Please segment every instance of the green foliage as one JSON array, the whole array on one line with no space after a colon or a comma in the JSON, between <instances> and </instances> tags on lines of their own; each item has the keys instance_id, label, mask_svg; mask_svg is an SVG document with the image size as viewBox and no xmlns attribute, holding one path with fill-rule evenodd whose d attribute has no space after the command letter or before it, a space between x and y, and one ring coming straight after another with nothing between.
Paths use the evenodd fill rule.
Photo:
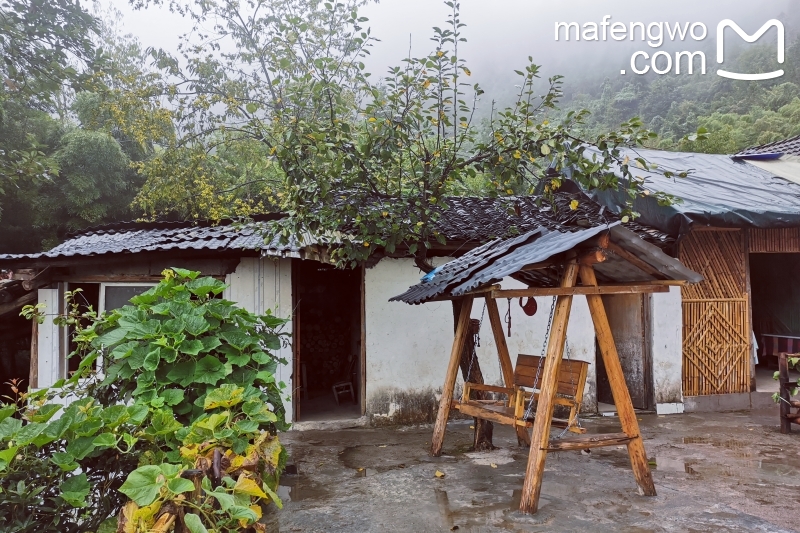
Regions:
<instances>
[{"instance_id":1,"label":"green foliage","mask_svg":"<svg viewBox=\"0 0 800 533\"><path fill-rule=\"evenodd\" d=\"M621 155L620 148L644 143L653 138L638 119L625 120L617 129L580 137L577 131L587 114L581 111L566 114L560 121L549 118L561 95L561 77L550 78L544 95L536 92L540 68L532 62L517 72L519 89L511 106L494 110L484 125L473 119L483 89L467 82L472 74L458 48L465 40L458 2L445 2L451 11L444 27L433 29L433 49L422 57L410 57L380 80L373 81L362 62L374 41L355 0L339 3L310 0L257 0L245 3L198 0L173 0L169 6L193 20L207 47L188 34L179 59L159 50L151 54L162 75L127 91L144 107L159 105L165 96L169 102L176 135L156 157L138 167L148 179L135 203L149 214L179 213L183 216L234 216L250 214L260 195L246 199L214 195L242 190L255 182L277 189L259 205L276 207L288 215L279 231L281 236L313 234L336 235L333 256L340 266L356 264L378 250L424 257L430 244L444 239L433 230L446 196L476 189L491 195L529 193L541 185L547 194L559 186L566 173L586 188L624 187L633 198L642 191L642 182ZM263 159L259 169L221 179L217 154L237 152L239 146L251 147ZM147 120L120 125L131 132L147 128ZM608 170L615 164L622 170L622 180ZM217 46L218 40L225 40L229 46ZM132 2L141 7L149 0Z\"/></svg>"},{"instance_id":2,"label":"green foliage","mask_svg":"<svg viewBox=\"0 0 800 533\"><path fill-rule=\"evenodd\" d=\"M96 20L75 0L1 0L0 5L0 52L4 60L0 63L0 77L4 81L0 88L0 107L19 105L30 110L54 111L58 104L58 98L65 88L76 89L86 82L94 68L102 64L102 55L96 51L92 39L98 28ZM36 137L26 136L8 138L0 134L0 193L10 182L34 178L47 179L54 171L53 164L39 148Z\"/></svg>"},{"instance_id":3,"label":"green foliage","mask_svg":"<svg viewBox=\"0 0 800 533\"><path fill-rule=\"evenodd\" d=\"M286 455L275 434L287 428L281 395L284 385L273 377L278 363L284 362L273 353L286 339L279 330L286 321L270 315L256 316L219 297L225 287L222 282L177 268L164 271L165 280L104 317L90 310L82 314L70 293L69 310L58 322L75 326L76 357L82 357L78 373L53 387L27 395L24 410L8 404L0 411L0 492L0 512L11 531L91 531L121 510L122 531L150 532L160 514L175 513L178 506L196 515L203 527L220 532L239 530L260 518L261 504L280 502L274 492ZM216 455L225 459L218 477L211 467ZM55 400L59 396L73 399L62 412ZM23 311L33 319L43 310L30 306ZM197 498L193 479L205 489ZM199 474L190 479L189 471L199 468ZM216 500L222 510L213 509ZM122 508L126 497L132 500Z\"/></svg>"}]
</instances>

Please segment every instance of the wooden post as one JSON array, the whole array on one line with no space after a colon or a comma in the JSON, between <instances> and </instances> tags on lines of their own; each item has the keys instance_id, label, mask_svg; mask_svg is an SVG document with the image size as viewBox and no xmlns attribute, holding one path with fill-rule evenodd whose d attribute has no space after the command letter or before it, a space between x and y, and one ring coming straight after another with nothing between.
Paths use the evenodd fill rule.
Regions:
<instances>
[{"instance_id":1,"label":"wooden post","mask_svg":"<svg viewBox=\"0 0 800 533\"><path fill-rule=\"evenodd\" d=\"M514 387L514 372L502 324L497 305L496 300L487 295L485 299L491 327L498 353L498 356L505 386L508 388ZM515 426L519 445L530 446L530 440L526 428ZM514 398L509 398L510 403L514 401Z\"/></svg>"},{"instance_id":2,"label":"wooden post","mask_svg":"<svg viewBox=\"0 0 800 533\"><path fill-rule=\"evenodd\" d=\"M459 367L460 357L468 331L473 298L468 296L462 299L461 308L450 358L444 383L437 418L435 423L431 445L431 455L440 456L450 409L453 397L453 393Z\"/></svg>"},{"instance_id":3,"label":"wooden post","mask_svg":"<svg viewBox=\"0 0 800 533\"><path fill-rule=\"evenodd\" d=\"M548 446L559 371L563 353L566 334L573 296L558 296L554 313L542 376L537 410L532 432L530 450L520 504L520 511L524 513L533 513L537 511ZM578 270L577 262L569 262L566 267L561 283L562 288L575 286Z\"/></svg>"},{"instance_id":4,"label":"wooden post","mask_svg":"<svg viewBox=\"0 0 800 533\"><path fill-rule=\"evenodd\" d=\"M28 386L29 391L38 388L38 364L39 360L38 353L38 323L35 317L32 321L32 331L30 353L29 381Z\"/></svg>"},{"instance_id":5,"label":"wooden post","mask_svg":"<svg viewBox=\"0 0 800 533\"><path fill-rule=\"evenodd\" d=\"M587 301L594 324L596 336L610 384L614 401L623 432L633 439L627 445L633 471L638 485L643 494L647 496L655 496L656 492L648 463L643 441L640 434L637 420L618 355L602 300L602 295L586 295ZM597 282L594 270L590 267L582 266L580 272L582 284L588 286L596 286Z\"/></svg>"},{"instance_id":6,"label":"wooden post","mask_svg":"<svg viewBox=\"0 0 800 533\"><path fill-rule=\"evenodd\" d=\"M780 423L780 429L781 433L786 434L791 433L791 426L792 422L789 418L790 410L790 400L788 362L787 353L779 353L779 393L780 399L779 403Z\"/></svg>"}]
</instances>

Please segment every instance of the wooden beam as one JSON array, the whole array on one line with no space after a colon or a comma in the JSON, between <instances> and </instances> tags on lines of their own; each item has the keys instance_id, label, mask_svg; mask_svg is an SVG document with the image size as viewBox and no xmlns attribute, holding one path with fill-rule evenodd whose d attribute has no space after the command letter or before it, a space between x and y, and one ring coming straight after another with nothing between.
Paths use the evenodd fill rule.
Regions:
<instances>
[{"instance_id":1,"label":"wooden beam","mask_svg":"<svg viewBox=\"0 0 800 533\"><path fill-rule=\"evenodd\" d=\"M1 316L7 313L12 312L25 305L33 303L37 299L38 295L37 291L33 291L25 294L19 298L13 301L4 304L0 304L0 316Z\"/></svg>"},{"instance_id":2,"label":"wooden beam","mask_svg":"<svg viewBox=\"0 0 800 533\"><path fill-rule=\"evenodd\" d=\"M511 298L545 296L576 295L591 295L645 293L668 292L670 287L662 284L649 284L645 282L641 284L590 286L564 287L533 287L525 289L501 289L493 290L491 294L491 298Z\"/></svg>"},{"instance_id":3,"label":"wooden beam","mask_svg":"<svg viewBox=\"0 0 800 533\"><path fill-rule=\"evenodd\" d=\"M633 438L624 433L612 433L610 434L590 434L577 437L572 437L567 439L551 440L547 447L547 451L557 451L580 450L589 448L604 447L628 444Z\"/></svg>"},{"instance_id":4,"label":"wooden beam","mask_svg":"<svg viewBox=\"0 0 800 533\"><path fill-rule=\"evenodd\" d=\"M627 443L629 456L636 481L643 494L647 496L655 496L656 492L642 439L640 435L636 414L634 410L602 299L601 295L587 295L587 301L594 324L597 342L602 356L604 365L623 432L632 439ZM594 270L590 267L580 267L580 273L582 284L589 286L596 286L597 282Z\"/></svg>"},{"instance_id":5,"label":"wooden beam","mask_svg":"<svg viewBox=\"0 0 800 533\"><path fill-rule=\"evenodd\" d=\"M666 276L656 268L625 249L614 243L609 243L608 249L616 255L623 259L642 271L659 279L664 279Z\"/></svg>"},{"instance_id":6,"label":"wooden beam","mask_svg":"<svg viewBox=\"0 0 800 533\"><path fill-rule=\"evenodd\" d=\"M440 456L450 410L461 354L469 329L470 317L473 301L473 297L464 297L462 302L449 362L442 391L442 395L434 428L431 446L431 456Z\"/></svg>"},{"instance_id":7,"label":"wooden beam","mask_svg":"<svg viewBox=\"0 0 800 533\"><path fill-rule=\"evenodd\" d=\"M478 296L479 297L487 294L494 290L497 290L501 288L501 286L497 284L492 285L469 291L461 295L455 296L447 294L442 295L426 301L428 302L443 301L450 301L455 300L461 298Z\"/></svg>"},{"instance_id":8,"label":"wooden beam","mask_svg":"<svg viewBox=\"0 0 800 533\"><path fill-rule=\"evenodd\" d=\"M553 415L554 402L558 384L558 376L562 359L572 301L572 294L562 294L557 298L543 372L538 406L532 432L531 443L520 504L520 511L524 513L533 513L537 511L546 458ZM566 267L561 283L562 288L574 287L577 278L578 268L577 262L569 262Z\"/></svg>"},{"instance_id":9,"label":"wooden beam","mask_svg":"<svg viewBox=\"0 0 800 533\"><path fill-rule=\"evenodd\" d=\"M580 265L591 265L604 262L607 260L607 256L603 249L597 248L580 256L578 260Z\"/></svg>"},{"instance_id":10,"label":"wooden beam","mask_svg":"<svg viewBox=\"0 0 800 533\"><path fill-rule=\"evenodd\" d=\"M511 360L499 312L496 301L492 298L486 297L485 302L496 347L505 386L510 388L514 386L513 366ZM530 438L525 428L516 428L517 437L519 445L530 446ZM509 396L509 403L514 400Z\"/></svg>"}]
</instances>

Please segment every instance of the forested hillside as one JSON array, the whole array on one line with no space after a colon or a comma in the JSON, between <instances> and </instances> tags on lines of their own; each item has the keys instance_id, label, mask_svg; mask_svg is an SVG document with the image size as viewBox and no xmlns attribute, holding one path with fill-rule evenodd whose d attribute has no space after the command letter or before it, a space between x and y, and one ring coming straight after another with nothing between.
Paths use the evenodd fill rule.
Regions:
<instances>
[{"instance_id":1,"label":"forested hillside","mask_svg":"<svg viewBox=\"0 0 800 533\"><path fill-rule=\"evenodd\" d=\"M588 109L591 113L586 122L587 132L601 131L637 115L648 127L660 135L652 144L660 149L732 154L746 147L771 142L800 134L800 69L796 60L800 55L800 39L795 38L786 51L786 63L777 65L774 41L747 49L734 50L726 60L735 65L730 70L749 73L765 72L783 68L785 75L777 79L759 82L731 80L715 75L714 49L707 49L708 73L704 75L671 75L616 76L612 78L592 77L591 72L581 80L567 80L562 111ZM692 142L682 139L702 127L708 130L708 139Z\"/></svg>"}]
</instances>

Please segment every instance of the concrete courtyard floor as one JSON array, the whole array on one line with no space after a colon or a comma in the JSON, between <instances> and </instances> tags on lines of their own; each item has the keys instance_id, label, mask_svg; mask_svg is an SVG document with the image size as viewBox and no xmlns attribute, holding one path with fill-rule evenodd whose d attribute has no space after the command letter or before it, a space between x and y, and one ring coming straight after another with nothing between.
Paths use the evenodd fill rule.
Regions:
<instances>
[{"instance_id":1,"label":"concrete courtyard floor","mask_svg":"<svg viewBox=\"0 0 800 533\"><path fill-rule=\"evenodd\" d=\"M777 408L759 411L659 416L640 414L640 423L658 494L651 498L638 495L625 448L615 447L548 455L539 513L530 517L517 512L528 449L518 447L511 428L495 426L495 452L470 453L471 433L469 421L450 421L442 458L428 456L431 426L349 429L334 431L292 431L282 436L299 474L283 476L280 493L284 502L284 510L275 510L267 517L273 531L288 532L472 532L519 531L734 532L780 532L800 529L800 434L780 435ZM618 420L613 417L583 419L589 433L618 432ZM434 476L437 469L446 475L441 478Z\"/></svg>"}]
</instances>

